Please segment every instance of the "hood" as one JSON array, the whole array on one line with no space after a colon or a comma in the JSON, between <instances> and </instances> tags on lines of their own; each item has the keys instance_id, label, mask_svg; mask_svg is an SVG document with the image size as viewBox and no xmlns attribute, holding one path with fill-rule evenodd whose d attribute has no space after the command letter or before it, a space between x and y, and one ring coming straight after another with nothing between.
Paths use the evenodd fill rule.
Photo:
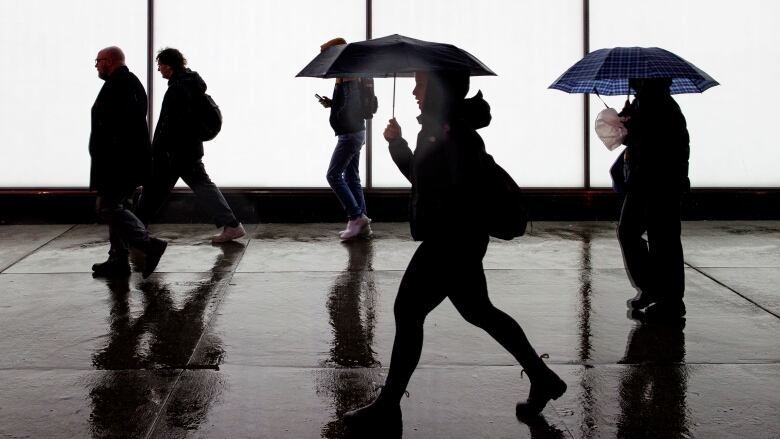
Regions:
<instances>
[{"instance_id":1,"label":"hood","mask_svg":"<svg viewBox=\"0 0 780 439\"><path fill-rule=\"evenodd\" d=\"M189 69L185 69L180 73L174 74L168 82L169 86L175 84L181 84L191 89L198 90L204 93L207 89L207 86L205 82L198 73Z\"/></svg>"},{"instance_id":2,"label":"hood","mask_svg":"<svg viewBox=\"0 0 780 439\"><path fill-rule=\"evenodd\" d=\"M490 112L490 106L484 99L480 89L475 96L451 103L450 104L451 111L449 113L448 119L459 119L465 122L475 130L483 128L488 126L492 120L492 116ZM416 118L421 125L438 125L442 123L442 118L437 116L429 111L425 111Z\"/></svg>"},{"instance_id":3,"label":"hood","mask_svg":"<svg viewBox=\"0 0 780 439\"><path fill-rule=\"evenodd\" d=\"M486 127L490 124L492 117L490 111L490 106L484 99L480 89L476 95L463 101L462 112L463 119L471 125L475 130Z\"/></svg>"}]
</instances>

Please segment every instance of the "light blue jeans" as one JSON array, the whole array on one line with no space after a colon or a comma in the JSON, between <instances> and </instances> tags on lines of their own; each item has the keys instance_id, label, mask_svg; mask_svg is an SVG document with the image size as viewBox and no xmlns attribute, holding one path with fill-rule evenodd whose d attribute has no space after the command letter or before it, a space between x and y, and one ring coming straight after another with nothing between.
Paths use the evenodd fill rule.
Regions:
<instances>
[{"instance_id":1,"label":"light blue jeans","mask_svg":"<svg viewBox=\"0 0 780 439\"><path fill-rule=\"evenodd\" d=\"M365 202L359 172L360 151L365 142L365 130L336 136L338 140L329 165L326 177L329 184L348 215L348 219L354 219L366 213Z\"/></svg>"}]
</instances>

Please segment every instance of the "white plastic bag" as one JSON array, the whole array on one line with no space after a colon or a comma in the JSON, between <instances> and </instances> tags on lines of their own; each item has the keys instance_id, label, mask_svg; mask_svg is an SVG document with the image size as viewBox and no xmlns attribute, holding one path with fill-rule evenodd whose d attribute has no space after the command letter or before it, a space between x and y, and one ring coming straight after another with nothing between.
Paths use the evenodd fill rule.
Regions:
<instances>
[{"instance_id":1,"label":"white plastic bag","mask_svg":"<svg viewBox=\"0 0 780 439\"><path fill-rule=\"evenodd\" d=\"M598 113L595 123L595 130L597 135L610 152L623 143L624 138L627 134L627 130L621 121L615 108L606 108Z\"/></svg>"}]
</instances>

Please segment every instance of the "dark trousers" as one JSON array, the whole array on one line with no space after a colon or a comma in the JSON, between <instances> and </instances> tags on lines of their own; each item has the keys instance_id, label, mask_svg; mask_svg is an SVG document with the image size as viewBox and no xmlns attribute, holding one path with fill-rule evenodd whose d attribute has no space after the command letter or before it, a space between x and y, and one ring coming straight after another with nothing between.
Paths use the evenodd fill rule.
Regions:
<instances>
[{"instance_id":1,"label":"dark trousers","mask_svg":"<svg viewBox=\"0 0 780 439\"><path fill-rule=\"evenodd\" d=\"M680 193L673 190L665 191L631 191L627 193L624 200L617 232L624 259L624 264L632 284L643 294L648 294L659 302L682 301L685 289L683 251L681 241L680 202ZM647 232L647 242L641 236Z\"/></svg>"},{"instance_id":2,"label":"dark trousers","mask_svg":"<svg viewBox=\"0 0 780 439\"><path fill-rule=\"evenodd\" d=\"M511 317L494 306L490 301L482 262L488 243L488 236L482 238L454 238L447 240L426 240L421 243L403 275L394 307L396 330L389 371L381 397L395 401L400 400L419 361L423 344L423 327L426 316L446 298L450 299L457 310L466 321L483 329L516 358L532 380L535 372L545 367L535 352L519 324Z\"/></svg>"},{"instance_id":3,"label":"dark trousers","mask_svg":"<svg viewBox=\"0 0 780 439\"><path fill-rule=\"evenodd\" d=\"M130 245L143 251L147 248L149 241L149 234L143 223L128 208L128 200L133 196L135 188L126 190L119 190L99 191L96 203L96 212L101 219L108 224L110 245L109 259L127 259Z\"/></svg>"},{"instance_id":4,"label":"dark trousers","mask_svg":"<svg viewBox=\"0 0 780 439\"><path fill-rule=\"evenodd\" d=\"M238 223L236 218L221 192L209 177L201 160L194 160L185 164L171 163L165 159L156 158L151 179L144 187L137 211L139 217L147 226L157 214L169 196L180 177L191 188L198 200L211 215L216 226L221 227L225 225L237 227Z\"/></svg>"}]
</instances>

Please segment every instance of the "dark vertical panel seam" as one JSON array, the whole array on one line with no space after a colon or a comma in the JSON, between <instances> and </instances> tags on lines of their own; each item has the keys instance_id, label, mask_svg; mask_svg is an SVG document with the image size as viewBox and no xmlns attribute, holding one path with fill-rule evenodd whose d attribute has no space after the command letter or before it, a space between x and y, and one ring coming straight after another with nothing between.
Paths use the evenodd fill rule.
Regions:
<instances>
[{"instance_id":1,"label":"dark vertical panel seam","mask_svg":"<svg viewBox=\"0 0 780 439\"><path fill-rule=\"evenodd\" d=\"M590 121L590 107L589 102L590 96L586 93L583 98L583 107L584 113L583 118L584 162L584 189L591 189L590 164L590 135L589 131ZM589 6L589 0L583 0L583 56L585 56L590 52L589 41L590 36L589 27L589 17L590 13Z\"/></svg>"},{"instance_id":2,"label":"dark vertical panel seam","mask_svg":"<svg viewBox=\"0 0 780 439\"><path fill-rule=\"evenodd\" d=\"M365 186L368 190L373 187L372 175L373 159L373 144L372 140L373 126L372 119L368 119L366 122L366 163ZM372 0L366 0L366 38L367 40L372 38Z\"/></svg>"},{"instance_id":3,"label":"dark vertical panel seam","mask_svg":"<svg viewBox=\"0 0 780 439\"><path fill-rule=\"evenodd\" d=\"M154 92L153 88L154 60L154 50L153 46L154 36L154 0L147 0L147 91L148 99L147 118L148 128L151 136L153 124L153 100Z\"/></svg>"}]
</instances>

